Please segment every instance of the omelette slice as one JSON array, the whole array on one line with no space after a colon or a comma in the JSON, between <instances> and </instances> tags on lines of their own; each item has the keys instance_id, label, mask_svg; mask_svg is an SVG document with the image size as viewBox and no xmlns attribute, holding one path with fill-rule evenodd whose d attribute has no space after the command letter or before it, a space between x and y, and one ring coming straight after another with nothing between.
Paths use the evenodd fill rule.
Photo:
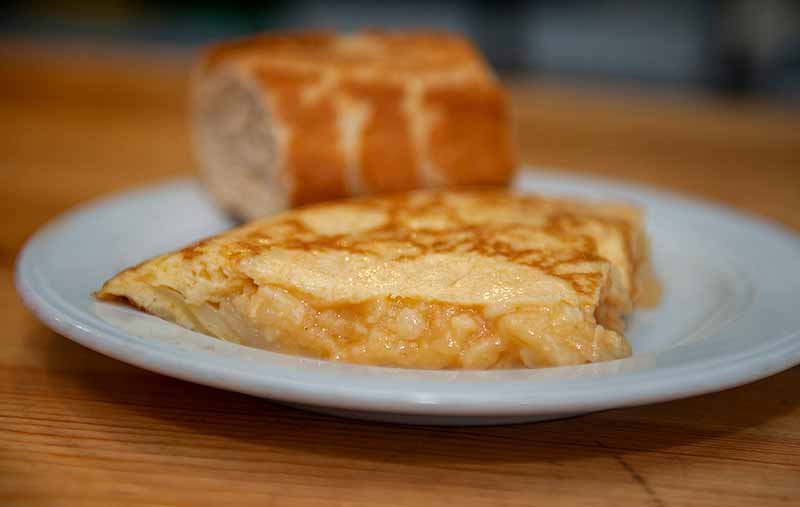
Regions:
<instances>
[{"instance_id":1,"label":"omelette slice","mask_svg":"<svg viewBox=\"0 0 800 507\"><path fill-rule=\"evenodd\" d=\"M623 334L623 316L631 311L648 275L648 249L640 212L628 206L602 203L594 204L516 194L500 190L468 190L460 191L425 191L334 202L294 210L259 220L121 272L105 284L96 296L102 300L120 300L184 327L231 342L286 353L365 364L414 368L478 369L574 365L627 357L632 352Z\"/></svg>"}]
</instances>

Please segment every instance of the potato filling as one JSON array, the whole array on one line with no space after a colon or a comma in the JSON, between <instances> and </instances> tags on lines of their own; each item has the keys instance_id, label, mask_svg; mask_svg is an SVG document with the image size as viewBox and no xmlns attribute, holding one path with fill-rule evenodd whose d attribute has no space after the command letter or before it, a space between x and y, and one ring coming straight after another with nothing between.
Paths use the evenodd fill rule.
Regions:
<instances>
[{"instance_id":1,"label":"potato filling","mask_svg":"<svg viewBox=\"0 0 800 507\"><path fill-rule=\"evenodd\" d=\"M543 306L469 306L395 298L376 299L359 303L331 306L318 303L278 286L251 287L242 293L211 304L183 305L197 330L236 343L281 352L363 364L430 369L456 368L475 369L524 367L530 368L593 362L630 356L630 346L620 334L597 323L592 312L583 311L565 303ZM177 294L172 292L171 299L181 301Z\"/></svg>"}]
</instances>

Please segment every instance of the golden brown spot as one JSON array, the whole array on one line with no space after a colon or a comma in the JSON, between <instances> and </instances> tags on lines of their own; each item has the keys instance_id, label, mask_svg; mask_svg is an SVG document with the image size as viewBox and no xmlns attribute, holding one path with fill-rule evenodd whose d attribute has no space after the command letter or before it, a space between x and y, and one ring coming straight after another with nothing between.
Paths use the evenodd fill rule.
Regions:
<instances>
[{"instance_id":1,"label":"golden brown spot","mask_svg":"<svg viewBox=\"0 0 800 507\"><path fill-rule=\"evenodd\" d=\"M498 88L480 83L457 88L451 87L427 90L424 101L434 110L447 117L448 121L434 122L429 141L429 155L435 167L440 170L447 179L473 185L494 184L507 181L514 168L514 162L511 157L509 122L504 97Z\"/></svg>"},{"instance_id":2,"label":"golden brown spot","mask_svg":"<svg viewBox=\"0 0 800 507\"><path fill-rule=\"evenodd\" d=\"M336 123L336 113L333 97L328 93L309 101L303 101L301 94L305 87L319 84L323 77L318 72L300 71L284 68L265 67L258 70L257 76L273 96L275 113L285 124L292 125L292 134L288 140L286 167L294 183L289 201L294 205L326 200L346 195L345 172L346 163L344 154L339 147L339 133Z\"/></svg>"},{"instance_id":3,"label":"golden brown spot","mask_svg":"<svg viewBox=\"0 0 800 507\"><path fill-rule=\"evenodd\" d=\"M222 62L255 53L267 51L276 54L284 54L291 55L297 53L304 53L328 47L335 38L334 32L318 31L305 31L296 33L274 34L267 34L254 36L221 43L214 46L207 52L204 62L206 69L210 69Z\"/></svg>"},{"instance_id":4,"label":"golden brown spot","mask_svg":"<svg viewBox=\"0 0 800 507\"><path fill-rule=\"evenodd\" d=\"M196 242L182 249L180 252L184 259L190 260L203 254L205 246L211 242L215 238L206 238Z\"/></svg>"},{"instance_id":5,"label":"golden brown spot","mask_svg":"<svg viewBox=\"0 0 800 507\"><path fill-rule=\"evenodd\" d=\"M416 176L416 166L407 117L402 108L402 101L404 97L404 89L398 85L361 82L350 82L343 87L344 91L366 102L370 109L370 114L363 131L360 146L361 152L359 157L363 181L371 192L381 192L414 189L418 184Z\"/></svg>"}]
</instances>

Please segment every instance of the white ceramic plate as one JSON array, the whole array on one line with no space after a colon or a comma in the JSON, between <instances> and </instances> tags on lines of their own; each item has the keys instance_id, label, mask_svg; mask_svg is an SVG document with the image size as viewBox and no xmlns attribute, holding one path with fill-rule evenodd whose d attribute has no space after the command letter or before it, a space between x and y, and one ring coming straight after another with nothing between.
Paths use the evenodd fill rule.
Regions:
<instances>
[{"instance_id":1,"label":"white ceramic plate","mask_svg":"<svg viewBox=\"0 0 800 507\"><path fill-rule=\"evenodd\" d=\"M638 311L629 319L627 335L634 350L632 358L597 364L536 370L477 371L429 371L357 366L284 355L231 344L195 333L129 308L95 301L91 295L104 281L125 267L230 227L231 222L211 205L196 181L183 180L126 193L80 207L52 221L30 240L18 259L16 283L25 302L47 326L77 342L109 356L166 375L340 415L399 422L449 424L487 424L548 419L587 412L668 400L720 390L760 379L800 363L800 240L779 227L715 206L632 185L528 171L521 174L516 186L521 190L634 201L646 208L656 268L664 283L664 298L656 310Z\"/></svg>"}]
</instances>

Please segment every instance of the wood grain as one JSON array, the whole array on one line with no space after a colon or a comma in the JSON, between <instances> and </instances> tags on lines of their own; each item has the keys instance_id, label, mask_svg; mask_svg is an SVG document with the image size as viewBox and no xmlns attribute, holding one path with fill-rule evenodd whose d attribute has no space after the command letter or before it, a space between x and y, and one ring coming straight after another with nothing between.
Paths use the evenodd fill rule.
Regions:
<instances>
[{"instance_id":1,"label":"wood grain","mask_svg":"<svg viewBox=\"0 0 800 507\"><path fill-rule=\"evenodd\" d=\"M192 171L183 111L186 65L134 57L108 59L73 51L52 55L7 45L0 47L0 311L3 323L0 345L0 505L305 505L655 505L791 505L800 501L800 369L796 368L762 381L714 395L539 424L484 428L404 427L344 420L299 411L263 400L186 383L146 372L93 353L44 328L20 303L12 287L12 262L23 241L40 225L67 207L110 192ZM623 178L687 192L743 208L800 229L800 115L771 104L734 103L698 97L647 96L592 89L562 89L550 84L514 83L513 90L518 138L523 157L532 163Z\"/></svg>"}]
</instances>

